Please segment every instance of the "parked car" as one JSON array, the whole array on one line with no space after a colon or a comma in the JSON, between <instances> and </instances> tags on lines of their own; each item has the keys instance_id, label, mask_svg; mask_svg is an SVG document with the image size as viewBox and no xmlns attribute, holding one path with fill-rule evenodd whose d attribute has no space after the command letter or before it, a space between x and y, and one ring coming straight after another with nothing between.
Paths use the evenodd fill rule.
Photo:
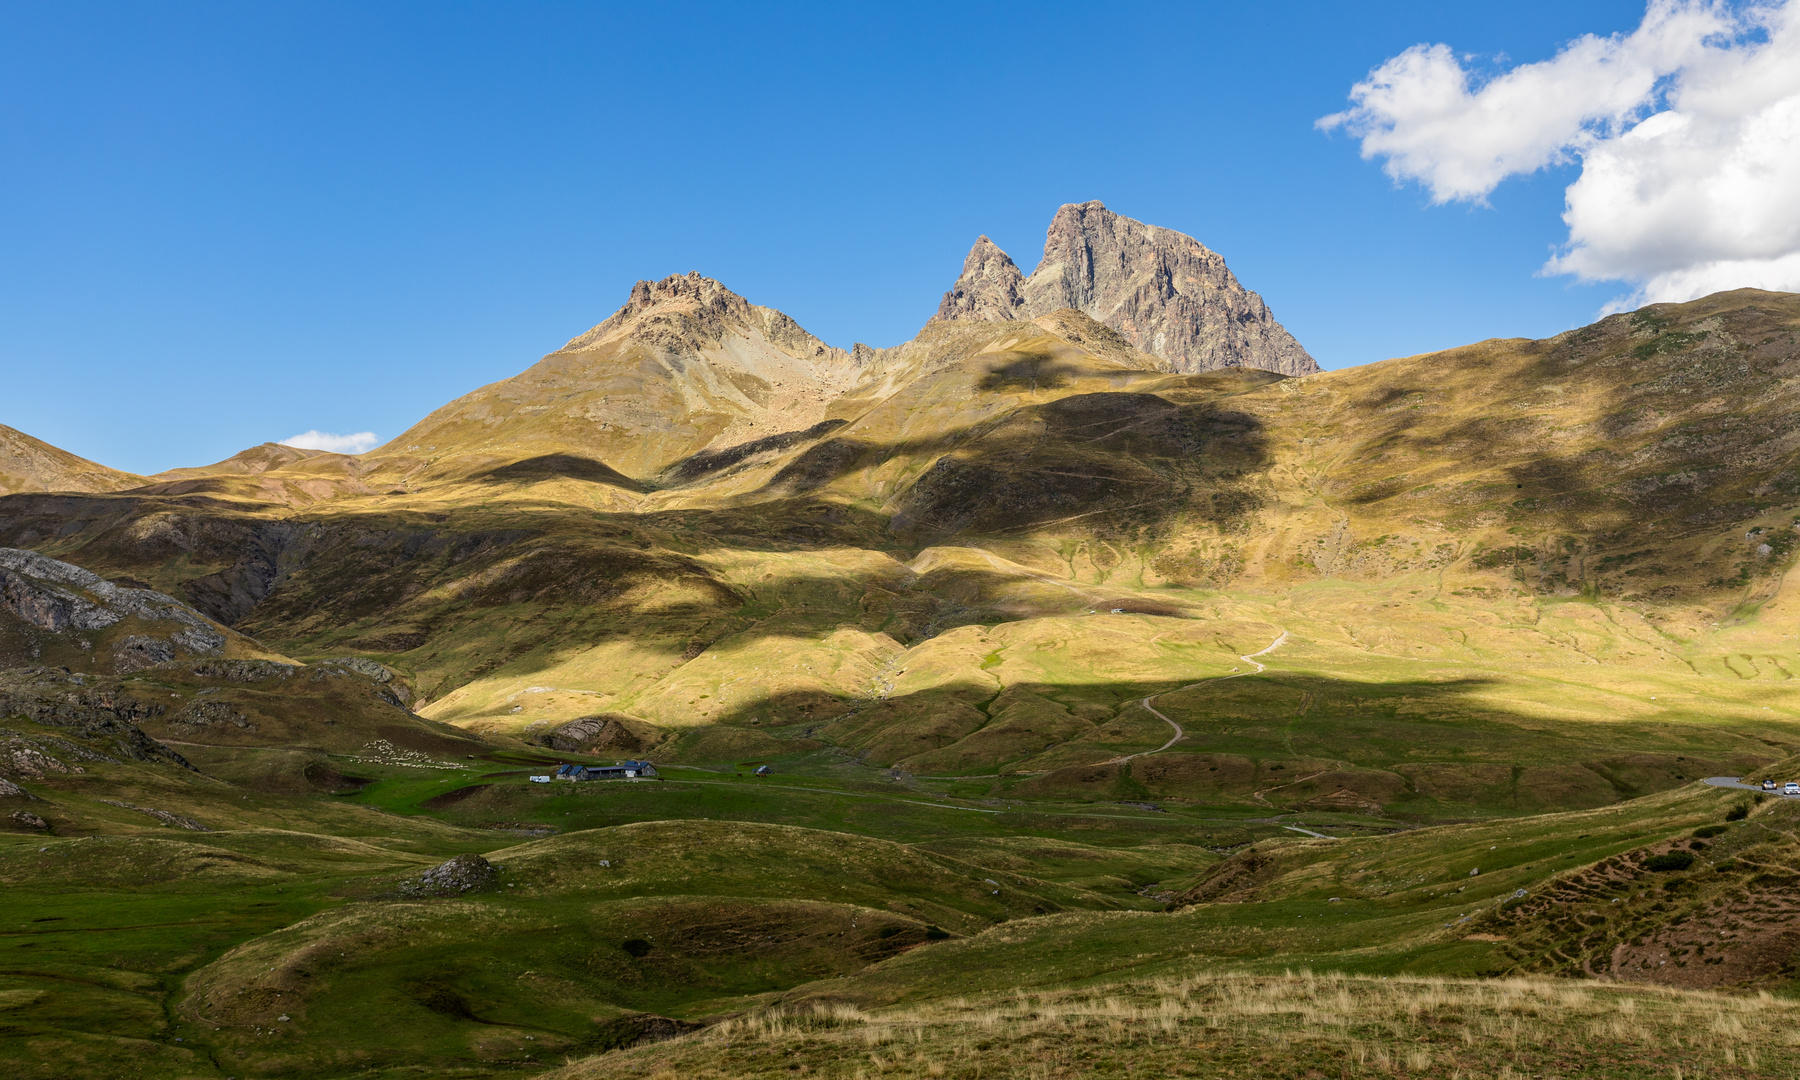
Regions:
<instances>
[{"instance_id":1,"label":"parked car","mask_svg":"<svg viewBox=\"0 0 1800 1080\"><path fill-rule=\"evenodd\" d=\"M1762 782L1761 786L1764 791L1776 791L1778 786L1777 782L1771 779L1767 779Z\"/></svg>"},{"instance_id":2,"label":"parked car","mask_svg":"<svg viewBox=\"0 0 1800 1080\"><path fill-rule=\"evenodd\" d=\"M1800 796L1800 782L1790 781L1783 786L1783 795L1790 796Z\"/></svg>"}]
</instances>

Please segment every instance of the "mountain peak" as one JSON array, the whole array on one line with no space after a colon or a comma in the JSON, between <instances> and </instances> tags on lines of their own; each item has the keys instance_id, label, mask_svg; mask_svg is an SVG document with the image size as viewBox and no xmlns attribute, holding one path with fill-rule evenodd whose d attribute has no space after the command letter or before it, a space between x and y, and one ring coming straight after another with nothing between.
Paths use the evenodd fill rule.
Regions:
<instances>
[{"instance_id":1,"label":"mountain peak","mask_svg":"<svg viewBox=\"0 0 1800 1080\"><path fill-rule=\"evenodd\" d=\"M1061 205L1048 228L1043 258L1028 278L1020 278L1014 262L983 236L965 261L963 273L939 306L939 318L996 321L1033 318L1065 308L1077 309L1118 332L1135 348L1160 357L1176 371L1195 372L1227 367L1253 367L1291 375L1316 373L1320 367L1275 319L1260 296L1243 288L1220 256L1185 234L1136 221L1111 211L1099 200Z\"/></svg>"},{"instance_id":2,"label":"mountain peak","mask_svg":"<svg viewBox=\"0 0 1800 1080\"><path fill-rule=\"evenodd\" d=\"M962 274L943 298L937 314L942 319L977 319L985 321L1010 321L1024 317L1024 278L1014 261L986 236L982 235L977 240L965 260Z\"/></svg>"},{"instance_id":3,"label":"mountain peak","mask_svg":"<svg viewBox=\"0 0 1800 1080\"><path fill-rule=\"evenodd\" d=\"M849 355L808 334L794 319L775 309L755 305L716 280L692 271L655 281L640 280L634 284L624 305L606 320L564 345L562 352L585 351L628 338L677 352L716 347L734 336L756 334L795 358L842 363Z\"/></svg>"},{"instance_id":4,"label":"mountain peak","mask_svg":"<svg viewBox=\"0 0 1800 1080\"><path fill-rule=\"evenodd\" d=\"M168 481L223 474L255 475L281 469L298 461L324 455L326 451L296 447L265 441L209 466L170 469L155 474L154 479Z\"/></svg>"}]
</instances>

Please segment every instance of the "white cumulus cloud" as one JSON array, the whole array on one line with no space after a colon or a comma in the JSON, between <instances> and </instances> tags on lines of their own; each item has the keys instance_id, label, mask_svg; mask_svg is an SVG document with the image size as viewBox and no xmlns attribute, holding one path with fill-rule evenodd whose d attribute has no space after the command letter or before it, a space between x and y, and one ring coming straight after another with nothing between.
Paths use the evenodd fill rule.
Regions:
<instances>
[{"instance_id":1,"label":"white cumulus cloud","mask_svg":"<svg viewBox=\"0 0 1800 1080\"><path fill-rule=\"evenodd\" d=\"M358 454L366 452L379 444L381 440L372 432L367 431L350 434L334 434L314 429L280 440L280 445L345 454Z\"/></svg>"},{"instance_id":2,"label":"white cumulus cloud","mask_svg":"<svg viewBox=\"0 0 1800 1080\"><path fill-rule=\"evenodd\" d=\"M1482 202L1505 178L1576 161L1581 173L1566 191L1567 244L1544 268L1588 281L1623 280L1637 287L1624 304L1691 299L1710 292L1748 286L1800 292L1800 0L1731 4L1713 0L1652 0L1640 26L1630 33L1571 41L1553 58L1480 78L1445 45L1418 45L1386 61L1351 89L1352 109L1319 120L1321 129L1344 129L1359 138L1365 159L1381 158L1390 177L1424 184L1435 203Z\"/></svg>"}]
</instances>

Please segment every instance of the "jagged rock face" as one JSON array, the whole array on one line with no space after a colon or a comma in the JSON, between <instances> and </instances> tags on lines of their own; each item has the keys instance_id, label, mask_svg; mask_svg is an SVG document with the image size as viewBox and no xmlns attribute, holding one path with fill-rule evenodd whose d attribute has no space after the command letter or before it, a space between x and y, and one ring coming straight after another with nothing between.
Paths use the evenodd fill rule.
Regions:
<instances>
[{"instance_id":1,"label":"jagged rock face","mask_svg":"<svg viewBox=\"0 0 1800 1080\"><path fill-rule=\"evenodd\" d=\"M126 672L169 663L182 656L218 656L227 644L227 636L208 619L174 598L147 588L122 587L80 567L25 550L0 547L0 618L9 617L31 632L71 639L97 636L104 631L135 626L137 632L125 633L103 646L115 671ZM93 648L90 640L82 648Z\"/></svg>"},{"instance_id":2,"label":"jagged rock face","mask_svg":"<svg viewBox=\"0 0 1800 1080\"><path fill-rule=\"evenodd\" d=\"M1095 201L1061 206L1051 223L1042 260L1029 277L1021 279L1014 263L985 237L979 239L965 262L964 272L939 306L940 319L1026 320L1071 307L1120 332L1135 348L1162 358L1175 371L1190 373L1229 367L1250 367L1292 375L1316 374L1319 365L1275 319L1260 296L1243 288L1219 256L1189 236L1120 216Z\"/></svg>"},{"instance_id":3,"label":"jagged rock face","mask_svg":"<svg viewBox=\"0 0 1800 1080\"><path fill-rule=\"evenodd\" d=\"M121 587L85 569L29 551L0 547L0 603L29 625L52 632L106 629L133 615L148 621L177 623L172 636L184 649L199 655L217 654L226 640L206 619L174 598L150 589Z\"/></svg>"},{"instance_id":4,"label":"jagged rock face","mask_svg":"<svg viewBox=\"0 0 1800 1080\"><path fill-rule=\"evenodd\" d=\"M938 317L944 319L972 318L988 321L1009 321L1022 318L1026 306L1024 277L1012 259L984 234L979 237L966 259L961 275L939 305Z\"/></svg>"}]
</instances>

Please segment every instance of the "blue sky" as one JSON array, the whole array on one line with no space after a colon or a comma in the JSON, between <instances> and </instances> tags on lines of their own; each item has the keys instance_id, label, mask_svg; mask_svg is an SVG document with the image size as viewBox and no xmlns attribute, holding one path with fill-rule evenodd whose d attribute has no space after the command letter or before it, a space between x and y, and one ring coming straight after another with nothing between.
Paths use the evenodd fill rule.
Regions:
<instances>
[{"instance_id":1,"label":"blue sky","mask_svg":"<svg viewBox=\"0 0 1800 1080\"><path fill-rule=\"evenodd\" d=\"M1644 17L1643 3L1439 4L493 4L0 3L0 421L111 466L145 472L206 462L308 429L393 435L448 399L518 371L615 310L635 280L695 269L790 315L834 345L899 343L930 316L976 234L987 233L1029 272L1056 206L1098 197L1120 213L1189 233L1216 250L1325 366L1337 368L1499 336L1544 336L1587 322L1625 287L1539 275L1568 232L1559 218L1574 165L1507 180L1482 205L1436 205L1417 184L1397 187L1348 135L1314 129L1377 64L1417 43L1444 41L1479 65L1541 61L1578 34L1629 31Z\"/></svg>"}]
</instances>

